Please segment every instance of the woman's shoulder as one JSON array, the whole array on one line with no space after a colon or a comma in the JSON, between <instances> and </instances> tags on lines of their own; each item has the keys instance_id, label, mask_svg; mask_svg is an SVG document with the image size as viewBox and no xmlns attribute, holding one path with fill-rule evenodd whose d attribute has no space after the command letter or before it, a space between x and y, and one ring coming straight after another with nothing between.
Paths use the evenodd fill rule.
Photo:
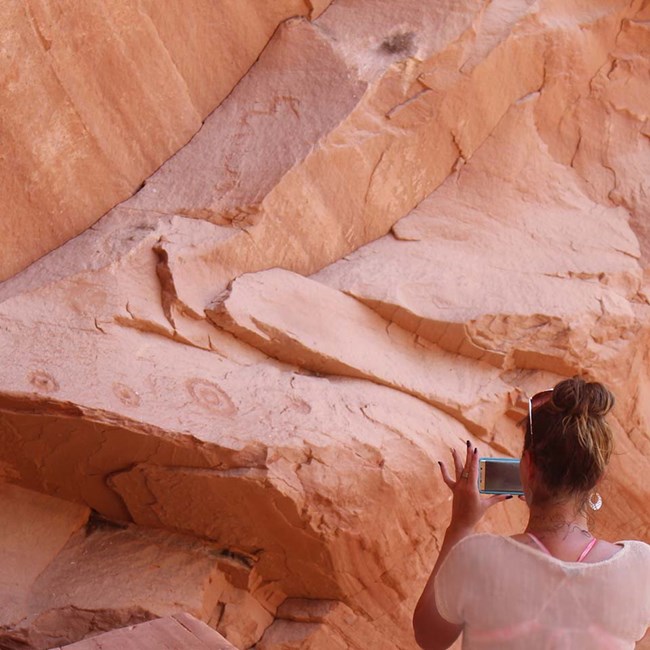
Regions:
<instances>
[{"instance_id":1,"label":"woman's shoulder","mask_svg":"<svg viewBox=\"0 0 650 650\"><path fill-rule=\"evenodd\" d=\"M484 557L487 552L508 546L507 538L501 535L490 533L475 533L464 538L457 543L452 550L456 554L466 556L476 555Z\"/></svg>"},{"instance_id":2,"label":"woman's shoulder","mask_svg":"<svg viewBox=\"0 0 650 650\"><path fill-rule=\"evenodd\" d=\"M456 572L461 568L465 571L487 573L496 567L511 566L520 558L525 564L528 560L527 552L522 545L505 536L489 533L477 533L468 536L456 543L443 563L440 570ZM520 554L518 547L525 550Z\"/></svg>"},{"instance_id":3,"label":"woman's shoulder","mask_svg":"<svg viewBox=\"0 0 650 650\"><path fill-rule=\"evenodd\" d=\"M641 588L645 595L645 601L650 607L650 545L640 540L624 540L616 542L616 546L622 547L621 551L610 559L599 563L605 566L609 566L612 574L618 574L624 580L629 592L634 589Z\"/></svg>"},{"instance_id":4,"label":"woman's shoulder","mask_svg":"<svg viewBox=\"0 0 650 650\"><path fill-rule=\"evenodd\" d=\"M487 533L479 533L469 535L461 539L452 547L440 568L442 570L443 566L448 565L455 565L458 563L466 563L469 558L475 558L486 557L486 551L491 544L497 543L501 536Z\"/></svg>"},{"instance_id":5,"label":"woman's shoulder","mask_svg":"<svg viewBox=\"0 0 650 650\"><path fill-rule=\"evenodd\" d=\"M615 543L615 545L620 546L628 550L629 555L642 560L650 566L650 544L640 540L623 540Z\"/></svg>"},{"instance_id":6,"label":"woman's shoulder","mask_svg":"<svg viewBox=\"0 0 650 650\"><path fill-rule=\"evenodd\" d=\"M548 556L540 551L533 542L525 535L506 536L489 533L478 533L469 536L460 541L454 548L455 554L464 556L466 558L473 556L486 557L486 553L498 552L502 554L520 553L535 558L551 559L563 564L575 564L575 562L564 562ZM645 572L650 572L650 545L640 540L625 540L614 543L601 540L597 546L593 548L594 555L590 564L599 564L616 560L626 560L625 564L631 564Z\"/></svg>"},{"instance_id":7,"label":"woman's shoulder","mask_svg":"<svg viewBox=\"0 0 650 650\"><path fill-rule=\"evenodd\" d=\"M622 545L629 546L635 549L641 553L650 553L650 544L640 540L623 540L615 543L618 545Z\"/></svg>"}]
</instances>

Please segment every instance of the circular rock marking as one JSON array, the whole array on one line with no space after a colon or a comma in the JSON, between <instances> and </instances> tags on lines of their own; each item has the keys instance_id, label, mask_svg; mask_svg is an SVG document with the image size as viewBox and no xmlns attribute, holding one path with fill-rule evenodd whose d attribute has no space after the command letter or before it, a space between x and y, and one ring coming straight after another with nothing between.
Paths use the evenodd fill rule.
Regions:
<instances>
[{"instance_id":1,"label":"circular rock marking","mask_svg":"<svg viewBox=\"0 0 650 650\"><path fill-rule=\"evenodd\" d=\"M228 416L233 415L238 411L231 399L216 383L200 378L193 378L186 381L186 387L193 400L200 406L213 413Z\"/></svg>"},{"instance_id":2,"label":"circular rock marking","mask_svg":"<svg viewBox=\"0 0 650 650\"><path fill-rule=\"evenodd\" d=\"M123 383L115 382L112 386L115 396L124 404L128 406L135 407L139 406L141 402L140 395L133 389Z\"/></svg>"},{"instance_id":3,"label":"circular rock marking","mask_svg":"<svg viewBox=\"0 0 650 650\"><path fill-rule=\"evenodd\" d=\"M29 383L36 388L39 392L52 393L57 392L60 387L56 379L50 374L43 370L36 370L29 374Z\"/></svg>"}]
</instances>

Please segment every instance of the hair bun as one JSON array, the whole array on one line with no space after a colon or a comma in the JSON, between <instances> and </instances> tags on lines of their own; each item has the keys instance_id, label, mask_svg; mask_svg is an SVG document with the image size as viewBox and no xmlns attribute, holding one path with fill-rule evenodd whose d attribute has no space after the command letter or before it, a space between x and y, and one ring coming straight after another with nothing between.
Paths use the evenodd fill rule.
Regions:
<instances>
[{"instance_id":1,"label":"hair bun","mask_svg":"<svg viewBox=\"0 0 650 650\"><path fill-rule=\"evenodd\" d=\"M584 500L603 476L613 448L613 436L606 415L614 403L614 397L606 387L597 382L588 382L578 376L559 382L554 388L549 401L547 395L534 406L533 402L529 402L534 418L528 418L523 448L531 451L531 461L539 472L540 482L535 481L533 501L559 496L577 495ZM535 430L533 436L532 423L535 419Z\"/></svg>"},{"instance_id":2,"label":"hair bun","mask_svg":"<svg viewBox=\"0 0 650 650\"><path fill-rule=\"evenodd\" d=\"M559 410L570 416L579 416L602 417L610 411L614 404L614 395L604 386L597 382L588 382L578 377L573 377L557 384L553 390L552 401L554 406Z\"/></svg>"}]
</instances>

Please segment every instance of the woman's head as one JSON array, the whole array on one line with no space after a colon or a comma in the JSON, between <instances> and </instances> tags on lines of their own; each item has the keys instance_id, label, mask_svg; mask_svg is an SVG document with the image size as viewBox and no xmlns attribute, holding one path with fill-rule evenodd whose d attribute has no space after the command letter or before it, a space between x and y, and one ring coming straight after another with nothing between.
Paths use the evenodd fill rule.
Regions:
<instances>
[{"instance_id":1,"label":"woman's head","mask_svg":"<svg viewBox=\"0 0 650 650\"><path fill-rule=\"evenodd\" d=\"M533 405L531 430L531 418L527 418L524 445L524 452L528 452L535 471L535 500L571 496L586 496L595 486L603 475L612 451L613 441L611 431L604 417L614 405L614 397L606 387L597 382L591 382L575 377L558 383L552 391L540 396L542 404Z\"/></svg>"}]
</instances>

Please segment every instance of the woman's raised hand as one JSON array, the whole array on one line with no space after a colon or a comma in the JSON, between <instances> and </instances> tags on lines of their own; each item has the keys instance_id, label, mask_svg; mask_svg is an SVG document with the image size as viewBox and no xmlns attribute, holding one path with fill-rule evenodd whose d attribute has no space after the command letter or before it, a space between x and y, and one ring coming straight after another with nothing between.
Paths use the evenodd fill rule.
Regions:
<instances>
[{"instance_id":1,"label":"woman's raised hand","mask_svg":"<svg viewBox=\"0 0 650 650\"><path fill-rule=\"evenodd\" d=\"M479 464L477 448L472 449L470 441L467 441L466 457L463 464L460 454L454 449L451 450L455 469L455 480L451 478L444 462L439 462L443 480L453 493L451 527L463 529L473 529L490 507L511 497L507 495L498 495L482 496L478 488L478 468Z\"/></svg>"}]
</instances>

